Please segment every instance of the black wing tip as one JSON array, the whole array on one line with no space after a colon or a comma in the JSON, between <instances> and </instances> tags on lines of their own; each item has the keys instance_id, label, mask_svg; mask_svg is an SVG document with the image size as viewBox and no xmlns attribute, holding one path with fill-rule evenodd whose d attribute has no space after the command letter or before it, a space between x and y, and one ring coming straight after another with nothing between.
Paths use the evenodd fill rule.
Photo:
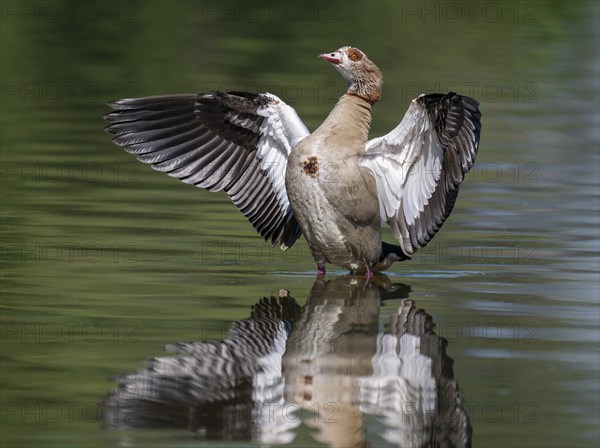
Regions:
<instances>
[{"instance_id":1,"label":"black wing tip","mask_svg":"<svg viewBox=\"0 0 600 448\"><path fill-rule=\"evenodd\" d=\"M382 241L382 247L379 261L383 261L389 254L394 254L399 257L401 261L411 260L411 258L402 247Z\"/></svg>"},{"instance_id":2,"label":"black wing tip","mask_svg":"<svg viewBox=\"0 0 600 448\"><path fill-rule=\"evenodd\" d=\"M110 107L111 109L115 110L119 110L124 108L136 100L136 98L124 98L122 99L118 99L106 102L106 105Z\"/></svg>"},{"instance_id":3,"label":"black wing tip","mask_svg":"<svg viewBox=\"0 0 600 448\"><path fill-rule=\"evenodd\" d=\"M103 114L102 119L110 124L104 128L105 132L111 135L116 135L123 132L112 126L117 125L123 122L135 122L131 117L135 116L137 113L166 111L171 107L183 106L187 103L195 101L205 95L211 94L197 94L176 94L149 96L134 98L126 98L118 99L106 102L106 105L113 110Z\"/></svg>"},{"instance_id":4,"label":"black wing tip","mask_svg":"<svg viewBox=\"0 0 600 448\"><path fill-rule=\"evenodd\" d=\"M109 125L104 127L104 132L112 136L115 136L116 134L115 130L112 127L112 125Z\"/></svg>"},{"instance_id":5,"label":"black wing tip","mask_svg":"<svg viewBox=\"0 0 600 448\"><path fill-rule=\"evenodd\" d=\"M476 110L480 105L479 101L471 97L459 94L455 92L451 91L445 94L441 93L423 94L418 97L417 100L419 102L429 109L429 108L437 106L446 102L458 103L462 102L463 106L470 106Z\"/></svg>"},{"instance_id":6,"label":"black wing tip","mask_svg":"<svg viewBox=\"0 0 600 448\"><path fill-rule=\"evenodd\" d=\"M183 94L175 94L159 95L130 98L125 98L113 100L106 103L113 111L132 110L146 108L154 108L187 101L192 101L203 95L209 95L211 94L193 93L185 93Z\"/></svg>"},{"instance_id":7,"label":"black wing tip","mask_svg":"<svg viewBox=\"0 0 600 448\"><path fill-rule=\"evenodd\" d=\"M116 124L119 122L118 118L120 114L119 112L111 112L105 113L101 116L104 121L110 123L104 127L104 132L112 136L116 136L117 132L114 126ZM106 104L112 107L110 103Z\"/></svg>"},{"instance_id":8,"label":"black wing tip","mask_svg":"<svg viewBox=\"0 0 600 448\"><path fill-rule=\"evenodd\" d=\"M150 96L146 97L130 98L125 98L109 101L105 104L115 111L127 110L131 109L135 109L147 106L149 103L153 102L160 101L160 98L166 98L163 96Z\"/></svg>"},{"instance_id":9,"label":"black wing tip","mask_svg":"<svg viewBox=\"0 0 600 448\"><path fill-rule=\"evenodd\" d=\"M103 119L111 122L120 116L120 112L133 111L140 109L160 109L175 103L179 103L187 101L210 100L217 100L225 104L231 101L238 101L249 100L252 102L258 101L261 105L266 102L267 98L264 94L239 91L231 91L225 92L216 90L211 92L188 94L177 94L161 95L118 99L106 102L106 105L112 109L112 111L103 115Z\"/></svg>"},{"instance_id":10,"label":"black wing tip","mask_svg":"<svg viewBox=\"0 0 600 448\"><path fill-rule=\"evenodd\" d=\"M120 112L116 111L113 111L102 114L102 119L107 122L112 124L118 122L119 116L121 115Z\"/></svg>"},{"instance_id":11,"label":"black wing tip","mask_svg":"<svg viewBox=\"0 0 600 448\"><path fill-rule=\"evenodd\" d=\"M465 120L471 123L476 136L474 144L478 147L478 143L481 129L481 113L479 109L480 102L470 97L458 94L455 92L450 92L446 94L437 93L419 96L417 100L425 109L431 118L432 122L436 124L436 130L443 144L449 144L449 140L456 137L459 133Z\"/></svg>"}]
</instances>

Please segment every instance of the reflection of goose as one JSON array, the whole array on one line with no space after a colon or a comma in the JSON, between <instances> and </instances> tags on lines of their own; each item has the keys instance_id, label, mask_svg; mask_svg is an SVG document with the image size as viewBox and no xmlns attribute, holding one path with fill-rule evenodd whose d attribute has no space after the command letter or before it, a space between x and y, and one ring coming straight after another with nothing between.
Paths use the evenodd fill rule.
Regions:
<instances>
[{"instance_id":1,"label":"reflection of goose","mask_svg":"<svg viewBox=\"0 0 600 448\"><path fill-rule=\"evenodd\" d=\"M331 446L363 446L370 440L402 446L470 446L471 429L458 388L453 378L452 361L445 353L447 341L434 335L432 318L410 300L404 300L399 310L391 315L388 332L380 333L379 315L382 298L399 299L406 297L408 286L388 285L384 277L375 277L376 282L366 283L362 279L341 277L327 282L317 280L302 311L293 298L282 292L278 298L261 299L252 309L251 317L234 323L227 338L220 342L178 343L169 348L181 352L181 356L154 358L146 369L119 377L119 389L108 394L104 401L104 419L108 428L165 427L188 428L211 439L257 440L266 443L286 443L303 431L301 424L315 428L314 438Z\"/></svg>"},{"instance_id":2,"label":"reflection of goose","mask_svg":"<svg viewBox=\"0 0 600 448\"><path fill-rule=\"evenodd\" d=\"M306 424L318 428L319 432L316 438L333 446L347 447L360 446L364 439L364 416L356 402L359 391L357 379L372 374L371 360L376 348L381 300L378 287L368 287L361 279L352 282L332 281L326 282L316 281L299 320L291 333L283 360L283 368L286 384L286 400L296 403L303 410L316 413L304 419Z\"/></svg>"}]
</instances>

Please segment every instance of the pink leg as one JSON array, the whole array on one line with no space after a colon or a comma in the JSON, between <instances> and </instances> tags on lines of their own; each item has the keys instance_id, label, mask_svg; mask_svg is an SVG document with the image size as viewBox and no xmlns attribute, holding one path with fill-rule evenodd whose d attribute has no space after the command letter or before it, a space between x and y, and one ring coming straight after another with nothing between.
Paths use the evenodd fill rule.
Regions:
<instances>
[{"instance_id":1,"label":"pink leg","mask_svg":"<svg viewBox=\"0 0 600 448\"><path fill-rule=\"evenodd\" d=\"M326 271L325 264L318 263L317 266L317 276L320 277L324 276L326 273Z\"/></svg>"},{"instance_id":2,"label":"pink leg","mask_svg":"<svg viewBox=\"0 0 600 448\"><path fill-rule=\"evenodd\" d=\"M367 280L370 280L373 276L373 272L371 268L367 263L366 265L366 276Z\"/></svg>"}]
</instances>

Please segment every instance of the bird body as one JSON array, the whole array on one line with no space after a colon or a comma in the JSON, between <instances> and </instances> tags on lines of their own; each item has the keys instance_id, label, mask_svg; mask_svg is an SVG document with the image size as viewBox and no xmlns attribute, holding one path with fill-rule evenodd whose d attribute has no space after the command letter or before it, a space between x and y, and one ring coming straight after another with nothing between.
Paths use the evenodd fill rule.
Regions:
<instances>
[{"instance_id":1,"label":"bird body","mask_svg":"<svg viewBox=\"0 0 600 448\"><path fill-rule=\"evenodd\" d=\"M371 119L369 103L359 97L346 94L338 102L328 117L315 132L301 141L289 155L286 176L286 187L292 208L319 268L322 270L326 262L345 267L353 271L362 271L378 262L381 254L381 224L375 179L372 174L358 164L357 160L364 154ZM341 117L353 117L349 121Z\"/></svg>"},{"instance_id":2,"label":"bird body","mask_svg":"<svg viewBox=\"0 0 600 448\"><path fill-rule=\"evenodd\" d=\"M427 244L450 214L465 174L472 167L478 149L481 125L478 104L475 100L454 93L422 95L414 99L400 124L386 135L369 140L372 107L381 98L382 76L377 66L355 47L344 47L319 57L331 63L348 81L348 89L321 125L311 134L291 106L270 93L220 92L161 96L119 100L109 103L114 110L103 117L110 123L106 129L116 143L145 163L182 181L210 191L224 190L262 236L286 251L303 233L316 262L319 274L325 274L325 263L335 264L370 277L373 272L386 269L395 261L408 259L410 255ZM381 242L381 225L389 224L400 246Z\"/></svg>"}]
</instances>

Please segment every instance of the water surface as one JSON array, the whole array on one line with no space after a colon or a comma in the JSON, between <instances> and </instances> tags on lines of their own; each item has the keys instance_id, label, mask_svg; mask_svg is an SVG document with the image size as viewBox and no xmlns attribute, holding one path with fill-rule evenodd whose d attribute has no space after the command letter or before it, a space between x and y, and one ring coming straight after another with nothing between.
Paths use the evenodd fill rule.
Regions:
<instances>
[{"instance_id":1,"label":"water surface","mask_svg":"<svg viewBox=\"0 0 600 448\"><path fill-rule=\"evenodd\" d=\"M223 438L222 421L197 432L176 424L159 428L118 429L106 424L102 402L119 385L113 378L146 368L147 358L168 356L162 347L184 341L223 341L234 322L249 318L253 304L282 290L290 291L298 307L318 317L318 309L311 308L316 269L303 239L284 254L262 242L224 194L211 194L185 185L141 165L110 142L103 130L104 101L124 97L213 90L271 90L293 105L310 129L317 128L344 89L344 81L315 55L350 43L363 49L381 68L385 78L384 97L374 110L372 136L383 135L399 122L411 98L422 91L453 90L476 97L481 103L483 130L477 164L465 181L451 217L428 247L387 273L387 282L405 285L401 295L341 307L339 313L356 313L355 306L369 307L369 323L352 344L366 353L345 377L369 378L378 335L391 332L387 323L408 297L433 320L435 337L445 341L476 446L598 446L599 430L599 211L598 6L593 2L477 3L470 16L461 2L460 16L444 4L412 2L291 3L296 9L278 4L251 9L241 2L199 3L157 1L91 4L58 2L12 3L3 10L2 37L1 170L2 442L8 446L214 446ZM324 395L324 403L349 404L348 414L364 422L357 440L366 440L373 446L399 445L399 439L380 437L386 431L402 431L402 423L347 397L361 397L355 390L343 398ZM332 446L337 437L318 438L319 430L333 434L343 426L310 425L315 416L306 413L288 429L291 446ZM252 431L226 445L261 443ZM282 363L288 387L301 370ZM314 378L331 378L325 363L315 366ZM329 279L346 274L330 267ZM290 346L287 359L302 350ZM303 405L292 393L285 400Z\"/></svg>"}]
</instances>

